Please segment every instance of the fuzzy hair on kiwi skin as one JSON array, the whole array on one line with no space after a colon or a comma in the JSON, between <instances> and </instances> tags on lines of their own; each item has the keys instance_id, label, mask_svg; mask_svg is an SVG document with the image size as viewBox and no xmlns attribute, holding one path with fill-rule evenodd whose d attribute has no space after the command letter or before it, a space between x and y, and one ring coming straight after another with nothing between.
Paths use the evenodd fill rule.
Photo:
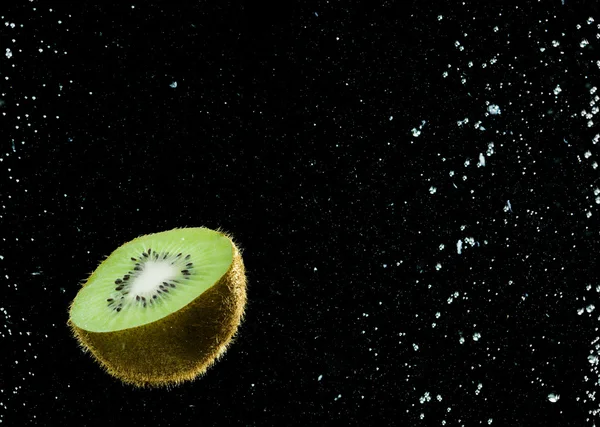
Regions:
<instances>
[{"instance_id":1,"label":"fuzzy hair on kiwi skin","mask_svg":"<svg viewBox=\"0 0 600 427\"><path fill-rule=\"evenodd\" d=\"M231 265L225 274L212 286L186 306L157 321L132 328L109 332L92 332L79 328L69 319L68 324L73 335L85 352L90 352L95 360L110 374L125 383L142 388L172 387L199 377L225 353L243 319L247 300L247 281L241 250L230 235L219 228L215 231L229 239L233 253ZM92 278L93 273L84 285Z\"/></svg>"}]
</instances>

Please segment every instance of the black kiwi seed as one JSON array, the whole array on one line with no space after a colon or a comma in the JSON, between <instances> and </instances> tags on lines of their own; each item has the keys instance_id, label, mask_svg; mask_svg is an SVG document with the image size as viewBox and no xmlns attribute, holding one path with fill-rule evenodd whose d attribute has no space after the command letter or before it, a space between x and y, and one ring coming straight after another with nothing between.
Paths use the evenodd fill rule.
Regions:
<instances>
[{"instance_id":1,"label":"black kiwi seed","mask_svg":"<svg viewBox=\"0 0 600 427\"><path fill-rule=\"evenodd\" d=\"M141 269L142 268L138 265L134 267L134 271L140 271Z\"/></svg>"},{"instance_id":2,"label":"black kiwi seed","mask_svg":"<svg viewBox=\"0 0 600 427\"><path fill-rule=\"evenodd\" d=\"M145 301L143 304L143 307L147 307L147 303Z\"/></svg>"},{"instance_id":3,"label":"black kiwi seed","mask_svg":"<svg viewBox=\"0 0 600 427\"><path fill-rule=\"evenodd\" d=\"M138 295L136 295L136 300L139 301L140 300L140 296Z\"/></svg>"},{"instance_id":4,"label":"black kiwi seed","mask_svg":"<svg viewBox=\"0 0 600 427\"><path fill-rule=\"evenodd\" d=\"M108 298L107 300L108 302L112 302L113 300L113 298Z\"/></svg>"},{"instance_id":5,"label":"black kiwi seed","mask_svg":"<svg viewBox=\"0 0 600 427\"><path fill-rule=\"evenodd\" d=\"M115 290L119 291L123 289L123 285L121 285L117 287L116 286Z\"/></svg>"},{"instance_id":6,"label":"black kiwi seed","mask_svg":"<svg viewBox=\"0 0 600 427\"><path fill-rule=\"evenodd\" d=\"M175 256L178 258L182 256L182 253L179 253Z\"/></svg>"},{"instance_id":7,"label":"black kiwi seed","mask_svg":"<svg viewBox=\"0 0 600 427\"><path fill-rule=\"evenodd\" d=\"M167 289L163 289L163 292L167 293L170 291Z\"/></svg>"},{"instance_id":8,"label":"black kiwi seed","mask_svg":"<svg viewBox=\"0 0 600 427\"><path fill-rule=\"evenodd\" d=\"M191 256L189 253L185 258L185 260L188 260Z\"/></svg>"},{"instance_id":9,"label":"black kiwi seed","mask_svg":"<svg viewBox=\"0 0 600 427\"><path fill-rule=\"evenodd\" d=\"M169 284L171 288L175 288L176 287L175 284L171 283Z\"/></svg>"},{"instance_id":10,"label":"black kiwi seed","mask_svg":"<svg viewBox=\"0 0 600 427\"><path fill-rule=\"evenodd\" d=\"M187 276L190 274L189 270L185 269L186 270L182 270L181 273Z\"/></svg>"},{"instance_id":11,"label":"black kiwi seed","mask_svg":"<svg viewBox=\"0 0 600 427\"><path fill-rule=\"evenodd\" d=\"M153 299L157 299L157 295L153 295L152 299L153 297Z\"/></svg>"},{"instance_id":12,"label":"black kiwi seed","mask_svg":"<svg viewBox=\"0 0 600 427\"><path fill-rule=\"evenodd\" d=\"M117 284L117 285L122 283L122 280L120 279L116 279L114 283Z\"/></svg>"},{"instance_id":13,"label":"black kiwi seed","mask_svg":"<svg viewBox=\"0 0 600 427\"><path fill-rule=\"evenodd\" d=\"M149 256L151 253L151 249L149 248L147 252Z\"/></svg>"},{"instance_id":14,"label":"black kiwi seed","mask_svg":"<svg viewBox=\"0 0 600 427\"><path fill-rule=\"evenodd\" d=\"M130 277L130 275L125 275L123 278L123 280L128 280Z\"/></svg>"},{"instance_id":15,"label":"black kiwi seed","mask_svg":"<svg viewBox=\"0 0 600 427\"><path fill-rule=\"evenodd\" d=\"M116 310L118 312L120 312L121 311L121 307L117 307Z\"/></svg>"},{"instance_id":16,"label":"black kiwi seed","mask_svg":"<svg viewBox=\"0 0 600 427\"><path fill-rule=\"evenodd\" d=\"M186 266L187 267L192 267L193 265L193 263L189 262L191 263L187 263Z\"/></svg>"}]
</instances>

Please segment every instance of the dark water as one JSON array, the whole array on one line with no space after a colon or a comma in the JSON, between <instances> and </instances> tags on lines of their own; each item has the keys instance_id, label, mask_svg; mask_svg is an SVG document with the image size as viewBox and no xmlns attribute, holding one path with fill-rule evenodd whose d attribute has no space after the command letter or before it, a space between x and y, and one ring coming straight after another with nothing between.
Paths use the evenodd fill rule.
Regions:
<instances>
[{"instance_id":1,"label":"dark water","mask_svg":"<svg viewBox=\"0 0 600 427\"><path fill-rule=\"evenodd\" d=\"M451 426L492 425L593 425L598 422L599 288L598 268L600 199L598 108L600 15L596 3L566 0L505 5L483 2L287 2L274 5L230 2L78 4L23 2L2 7L0 103L2 130L0 162L1 275L0 316L0 421L6 426L362 425ZM249 305L237 338L224 357L199 380L168 390L136 390L107 375L79 348L66 327L68 307L84 278L117 246L139 235L186 226L222 227L242 244L249 282Z\"/></svg>"}]
</instances>

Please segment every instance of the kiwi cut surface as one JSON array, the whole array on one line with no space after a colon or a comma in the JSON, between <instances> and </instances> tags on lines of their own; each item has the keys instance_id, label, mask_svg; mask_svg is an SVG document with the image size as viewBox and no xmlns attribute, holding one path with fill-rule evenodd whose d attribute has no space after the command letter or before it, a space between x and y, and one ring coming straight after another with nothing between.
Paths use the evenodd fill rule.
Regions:
<instances>
[{"instance_id":1,"label":"kiwi cut surface","mask_svg":"<svg viewBox=\"0 0 600 427\"><path fill-rule=\"evenodd\" d=\"M82 347L86 350L112 375L127 383L140 387L172 386L198 377L225 352L242 319L246 302L246 274L240 251L229 235L206 228L181 228L139 237L121 246L102 262L83 285L70 306L69 326Z\"/></svg>"}]
</instances>

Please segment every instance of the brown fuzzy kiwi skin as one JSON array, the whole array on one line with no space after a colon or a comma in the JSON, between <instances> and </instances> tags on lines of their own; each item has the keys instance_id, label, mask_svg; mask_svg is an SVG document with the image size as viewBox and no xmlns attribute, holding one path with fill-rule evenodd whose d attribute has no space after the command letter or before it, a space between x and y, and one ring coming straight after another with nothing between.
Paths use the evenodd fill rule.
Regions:
<instances>
[{"instance_id":1,"label":"brown fuzzy kiwi skin","mask_svg":"<svg viewBox=\"0 0 600 427\"><path fill-rule=\"evenodd\" d=\"M223 355L235 334L243 318L247 299L246 285L247 281L241 252L230 236L220 230L216 231L228 237L232 246L233 260L226 274L214 285L183 308L155 322L133 328L112 332L89 332L78 327L69 319L68 324L74 336L85 351L89 351L92 355L107 372L125 383L142 388L172 387L199 377L217 360Z\"/></svg>"}]
</instances>

